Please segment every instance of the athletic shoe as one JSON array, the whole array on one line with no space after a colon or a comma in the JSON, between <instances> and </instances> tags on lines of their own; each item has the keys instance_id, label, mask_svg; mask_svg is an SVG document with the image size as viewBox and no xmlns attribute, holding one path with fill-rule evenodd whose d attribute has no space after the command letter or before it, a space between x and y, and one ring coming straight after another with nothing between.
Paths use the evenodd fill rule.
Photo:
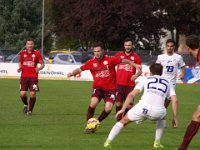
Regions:
<instances>
[{"instance_id":1,"label":"athletic shoe","mask_svg":"<svg viewBox=\"0 0 200 150\"><path fill-rule=\"evenodd\" d=\"M29 110L27 113L27 116L31 116L32 114L31 110L30 112Z\"/></svg>"},{"instance_id":2,"label":"athletic shoe","mask_svg":"<svg viewBox=\"0 0 200 150\"><path fill-rule=\"evenodd\" d=\"M161 141L156 141L155 139L153 147L156 148L164 148L164 146L159 142Z\"/></svg>"},{"instance_id":3,"label":"athletic shoe","mask_svg":"<svg viewBox=\"0 0 200 150\"><path fill-rule=\"evenodd\" d=\"M23 109L23 113L27 113L28 111L28 106L26 105L24 105Z\"/></svg>"},{"instance_id":4,"label":"athletic shoe","mask_svg":"<svg viewBox=\"0 0 200 150\"><path fill-rule=\"evenodd\" d=\"M106 140L104 144L104 147L107 148L112 148L111 143L111 141L110 140Z\"/></svg>"}]
</instances>

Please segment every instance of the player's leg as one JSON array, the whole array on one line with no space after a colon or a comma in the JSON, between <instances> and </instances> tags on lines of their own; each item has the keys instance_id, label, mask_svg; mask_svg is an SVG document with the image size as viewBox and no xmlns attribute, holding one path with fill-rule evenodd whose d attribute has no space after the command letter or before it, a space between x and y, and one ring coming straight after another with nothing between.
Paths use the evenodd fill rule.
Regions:
<instances>
[{"instance_id":1,"label":"player's leg","mask_svg":"<svg viewBox=\"0 0 200 150\"><path fill-rule=\"evenodd\" d=\"M28 80L25 78L21 77L20 80L20 97L24 105L23 108L23 112L26 113L27 113L28 109L27 95L28 85Z\"/></svg>"},{"instance_id":2,"label":"player's leg","mask_svg":"<svg viewBox=\"0 0 200 150\"><path fill-rule=\"evenodd\" d=\"M39 90L38 83L38 79L36 78L30 78L29 80L30 84L29 89L30 89L30 93L29 106L29 111L26 113L29 115L31 115L36 101L36 92L40 91Z\"/></svg>"},{"instance_id":3,"label":"player's leg","mask_svg":"<svg viewBox=\"0 0 200 150\"><path fill-rule=\"evenodd\" d=\"M118 85L117 85L116 100L116 113L120 110L122 109L124 98L125 100L124 92L122 86ZM118 121L120 121L122 119L122 115L120 115L115 119Z\"/></svg>"},{"instance_id":4,"label":"player's leg","mask_svg":"<svg viewBox=\"0 0 200 150\"><path fill-rule=\"evenodd\" d=\"M97 106L99 102L99 98L97 97L92 97L91 100L90 104L89 104L87 112L87 116L86 119L88 120L94 116L94 113Z\"/></svg>"},{"instance_id":5,"label":"player's leg","mask_svg":"<svg viewBox=\"0 0 200 150\"><path fill-rule=\"evenodd\" d=\"M104 120L110 113L112 109L114 102L107 101L105 104L104 110L102 112L98 118L98 119L100 122Z\"/></svg>"},{"instance_id":6,"label":"player's leg","mask_svg":"<svg viewBox=\"0 0 200 150\"><path fill-rule=\"evenodd\" d=\"M122 119L113 126L109 134L107 139L104 144L104 147L111 147L111 143L115 138L121 131L124 127L125 126L132 121L129 120L127 113Z\"/></svg>"},{"instance_id":7,"label":"player's leg","mask_svg":"<svg viewBox=\"0 0 200 150\"><path fill-rule=\"evenodd\" d=\"M134 88L133 86L126 86L125 89L125 96L124 101L128 95ZM134 99L133 99L131 103L129 105L125 112L125 114L133 107Z\"/></svg>"},{"instance_id":8,"label":"player's leg","mask_svg":"<svg viewBox=\"0 0 200 150\"><path fill-rule=\"evenodd\" d=\"M164 118L162 119L157 121L156 127L156 131L155 135L154 146L153 144L154 148L163 148L164 146L160 143L162 136L164 132L164 130L166 126L166 119Z\"/></svg>"},{"instance_id":9,"label":"player's leg","mask_svg":"<svg viewBox=\"0 0 200 150\"><path fill-rule=\"evenodd\" d=\"M141 122L145 119L142 114L143 108L140 104L138 104L136 105L128 111L126 115L118 122L114 125L110 132L106 141L104 144L104 147L111 147L111 143L114 139L127 124L133 121L136 121Z\"/></svg>"},{"instance_id":10,"label":"player's leg","mask_svg":"<svg viewBox=\"0 0 200 150\"><path fill-rule=\"evenodd\" d=\"M103 97L104 99L105 105L104 109L98 118L98 119L100 122L104 120L110 113L112 109L116 96L115 93L116 95L116 91L114 90L102 89L103 93Z\"/></svg>"},{"instance_id":11,"label":"player's leg","mask_svg":"<svg viewBox=\"0 0 200 150\"><path fill-rule=\"evenodd\" d=\"M166 117L165 117L162 119L157 121L156 126L156 131L155 135L154 146L156 148L160 148L158 147L162 148L164 146L160 144L160 141L164 132L164 130L166 127ZM164 104L166 109L167 109L170 103L170 101L171 100L167 99L165 100L165 104Z\"/></svg>"},{"instance_id":12,"label":"player's leg","mask_svg":"<svg viewBox=\"0 0 200 150\"><path fill-rule=\"evenodd\" d=\"M200 122L200 106L199 104L196 110L193 114L191 123L188 126L185 133L182 143L179 148L179 150L186 150L189 144L198 131L199 130Z\"/></svg>"}]
</instances>

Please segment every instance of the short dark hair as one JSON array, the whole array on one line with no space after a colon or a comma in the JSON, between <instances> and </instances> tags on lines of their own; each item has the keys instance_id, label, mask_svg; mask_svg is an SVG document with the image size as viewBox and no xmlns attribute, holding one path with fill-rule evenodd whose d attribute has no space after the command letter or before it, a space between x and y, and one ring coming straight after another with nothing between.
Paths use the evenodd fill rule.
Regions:
<instances>
[{"instance_id":1,"label":"short dark hair","mask_svg":"<svg viewBox=\"0 0 200 150\"><path fill-rule=\"evenodd\" d=\"M166 41L166 45L169 43L173 43L173 45L175 45L175 41L173 39L169 39Z\"/></svg>"},{"instance_id":2,"label":"short dark hair","mask_svg":"<svg viewBox=\"0 0 200 150\"><path fill-rule=\"evenodd\" d=\"M25 43L26 45L27 41L32 41L34 43L35 42L33 38L29 38L27 39L26 39Z\"/></svg>"},{"instance_id":3,"label":"short dark hair","mask_svg":"<svg viewBox=\"0 0 200 150\"><path fill-rule=\"evenodd\" d=\"M150 72L154 75L160 75L161 76L162 75L163 67L161 64L157 63L154 63L150 65Z\"/></svg>"},{"instance_id":4,"label":"short dark hair","mask_svg":"<svg viewBox=\"0 0 200 150\"><path fill-rule=\"evenodd\" d=\"M134 44L133 40L129 37L127 37L126 39L125 37L124 43L127 42L131 41L132 43L133 44Z\"/></svg>"},{"instance_id":5,"label":"short dark hair","mask_svg":"<svg viewBox=\"0 0 200 150\"><path fill-rule=\"evenodd\" d=\"M104 46L102 42L96 42L93 44L93 48L98 47L102 47L100 48L104 49Z\"/></svg>"},{"instance_id":6,"label":"short dark hair","mask_svg":"<svg viewBox=\"0 0 200 150\"><path fill-rule=\"evenodd\" d=\"M190 35L186 37L186 45L193 50L199 48L199 41L198 36L194 35Z\"/></svg>"}]
</instances>

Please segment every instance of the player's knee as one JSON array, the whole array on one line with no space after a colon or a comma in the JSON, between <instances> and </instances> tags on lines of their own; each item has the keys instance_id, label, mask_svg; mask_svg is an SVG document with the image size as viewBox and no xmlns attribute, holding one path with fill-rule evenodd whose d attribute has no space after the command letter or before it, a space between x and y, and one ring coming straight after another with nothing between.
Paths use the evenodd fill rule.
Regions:
<instances>
[{"instance_id":1,"label":"player's knee","mask_svg":"<svg viewBox=\"0 0 200 150\"><path fill-rule=\"evenodd\" d=\"M117 107L121 107L122 105L123 104L119 101L116 101L116 105Z\"/></svg>"},{"instance_id":2,"label":"player's knee","mask_svg":"<svg viewBox=\"0 0 200 150\"><path fill-rule=\"evenodd\" d=\"M110 112L112 109L113 105L111 103L110 105L106 105L105 107L105 111L108 112Z\"/></svg>"},{"instance_id":3,"label":"player's knee","mask_svg":"<svg viewBox=\"0 0 200 150\"><path fill-rule=\"evenodd\" d=\"M20 97L22 98L26 97L26 92L20 92Z\"/></svg>"},{"instance_id":4,"label":"player's knee","mask_svg":"<svg viewBox=\"0 0 200 150\"><path fill-rule=\"evenodd\" d=\"M30 97L32 98L36 97L36 93L34 92L30 92Z\"/></svg>"}]
</instances>

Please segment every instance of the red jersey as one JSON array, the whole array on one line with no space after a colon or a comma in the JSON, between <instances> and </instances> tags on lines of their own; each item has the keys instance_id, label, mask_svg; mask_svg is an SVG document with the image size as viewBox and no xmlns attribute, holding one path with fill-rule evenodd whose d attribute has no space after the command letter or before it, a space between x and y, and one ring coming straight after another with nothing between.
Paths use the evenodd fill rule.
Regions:
<instances>
[{"instance_id":1,"label":"red jersey","mask_svg":"<svg viewBox=\"0 0 200 150\"><path fill-rule=\"evenodd\" d=\"M200 49L199 49L197 57L197 62L200 67Z\"/></svg>"},{"instance_id":2,"label":"red jersey","mask_svg":"<svg viewBox=\"0 0 200 150\"><path fill-rule=\"evenodd\" d=\"M20 53L20 59L19 61L21 64L22 71L21 76L24 77L36 78L38 77L38 73L36 71L37 64L41 61L43 61L42 57L39 51L37 50L33 50L32 53L29 54L26 49L24 50Z\"/></svg>"},{"instance_id":3,"label":"red jersey","mask_svg":"<svg viewBox=\"0 0 200 150\"><path fill-rule=\"evenodd\" d=\"M116 75L115 66L121 62L121 58L117 57L119 58L108 56L104 56L101 60L94 58L89 60L83 65L79 68L83 71L86 70L90 70L91 73L93 77L94 82L93 83L93 88L97 87L101 87L107 89L115 89L116 87L115 88L116 79Z\"/></svg>"},{"instance_id":4,"label":"red jersey","mask_svg":"<svg viewBox=\"0 0 200 150\"><path fill-rule=\"evenodd\" d=\"M118 85L131 86L135 86L135 82L133 81L131 81L131 76L135 74L136 72L136 68L127 64L125 64L121 63L117 65L117 83ZM123 59L127 59L131 61L132 61L137 64L141 64L141 60L139 56L138 54L137 56L137 54L133 52L129 55L128 56L124 53L126 52L118 52L115 56L115 57Z\"/></svg>"}]
</instances>

